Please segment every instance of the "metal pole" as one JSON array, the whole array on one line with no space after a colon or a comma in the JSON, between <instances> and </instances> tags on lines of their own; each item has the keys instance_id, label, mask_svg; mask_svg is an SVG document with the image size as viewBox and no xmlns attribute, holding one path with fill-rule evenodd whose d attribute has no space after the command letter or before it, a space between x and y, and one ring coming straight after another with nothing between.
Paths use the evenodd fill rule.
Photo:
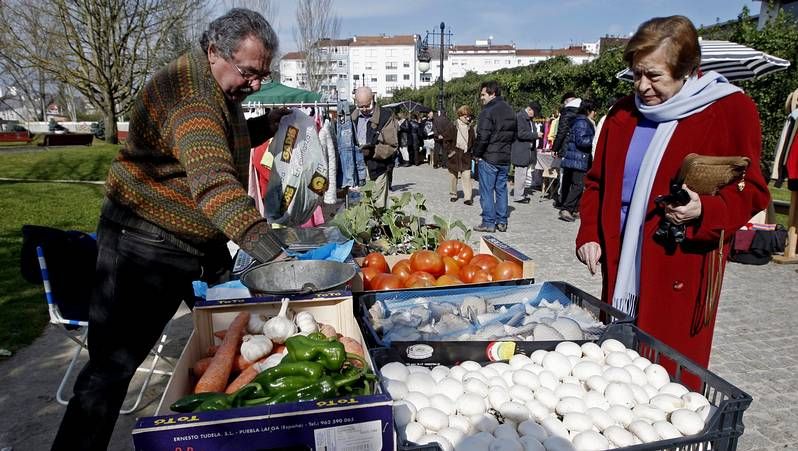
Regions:
<instances>
[{"instance_id":1,"label":"metal pole","mask_svg":"<svg viewBox=\"0 0 798 451\"><path fill-rule=\"evenodd\" d=\"M440 87L438 103L438 110L443 112L444 108L444 49L445 51L444 42L444 33L445 25L443 21L440 24L440 69L439 75Z\"/></svg>"}]
</instances>

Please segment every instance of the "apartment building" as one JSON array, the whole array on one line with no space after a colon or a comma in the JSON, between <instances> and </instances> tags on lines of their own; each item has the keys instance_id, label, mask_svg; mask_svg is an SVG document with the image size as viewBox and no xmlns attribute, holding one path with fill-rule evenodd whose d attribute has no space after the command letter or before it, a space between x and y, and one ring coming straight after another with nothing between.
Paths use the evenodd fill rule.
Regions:
<instances>
[{"instance_id":1,"label":"apartment building","mask_svg":"<svg viewBox=\"0 0 798 451\"><path fill-rule=\"evenodd\" d=\"M349 83L349 54L351 39L324 39L319 42L319 60L321 64L320 71L316 76L319 83L318 91L322 93L323 99L333 101L338 99L338 86L343 81L347 87ZM310 88L307 78L305 56L304 52L289 52L280 59L280 82L286 86L304 89Z\"/></svg>"}]
</instances>

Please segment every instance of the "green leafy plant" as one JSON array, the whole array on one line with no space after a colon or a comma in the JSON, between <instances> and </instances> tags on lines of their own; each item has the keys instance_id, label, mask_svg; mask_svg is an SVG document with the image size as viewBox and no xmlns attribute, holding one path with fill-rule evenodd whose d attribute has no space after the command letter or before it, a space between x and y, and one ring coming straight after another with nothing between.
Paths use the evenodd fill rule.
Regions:
<instances>
[{"instance_id":1,"label":"green leafy plant","mask_svg":"<svg viewBox=\"0 0 798 451\"><path fill-rule=\"evenodd\" d=\"M465 241L469 238L471 232L461 220L445 219L433 214L433 224L428 224L425 217L427 210L424 194L406 192L398 196L390 196L387 206L383 208L377 207L374 195L375 184L370 181L360 189L360 201L337 214L330 223L339 228L344 235L352 239L367 251L378 251L385 254L410 253L422 249L435 249L440 241L447 238L456 228L462 230Z\"/></svg>"}]
</instances>

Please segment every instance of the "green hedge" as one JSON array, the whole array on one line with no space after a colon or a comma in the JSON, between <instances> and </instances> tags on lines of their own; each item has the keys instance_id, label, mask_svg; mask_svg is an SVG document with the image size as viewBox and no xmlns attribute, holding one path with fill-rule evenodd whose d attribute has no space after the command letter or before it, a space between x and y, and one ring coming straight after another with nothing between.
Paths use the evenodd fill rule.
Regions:
<instances>
[{"instance_id":1,"label":"green hedge","mask_svg":"<svg viewBox=\"0 0 798 451\"><path fill-rule=\"evenodd\" d=\"M632 83L617 80L614 75L626 65L622 59L622 47L604 51L593 61L580 65L574 65L565 57L556 57L534 65L502 70L480 76L470 71L464 77L445 82L445 107L450 117L454 117L454 113L460 105L470 105L476 112L481 109L478 97L479 84L483 81L493 78L499 82L504 98L517 109L534 99L541 103L544 115L548 115L557 108L562 94L570 90L584 98L591 98L599 104L599 114L604 114L611 99L631 94ZM761 30L756 30L756 21L751 19L748 9L744 7L736 22L725 26L712 26L698 31L706 39L725 39L740 43L791 61L793 65L788 69L761 79L738 83L758 104L763 130L763 165L768 172L785 116L784 105L787 95L798 87L798 70L795 65L798 60L798 27L792 16L781 13ZM415 90L408 88L395 91L391 101L412 100L431 106L436 106L439 89L438 84Z\"/></svg>"}]
</instances>

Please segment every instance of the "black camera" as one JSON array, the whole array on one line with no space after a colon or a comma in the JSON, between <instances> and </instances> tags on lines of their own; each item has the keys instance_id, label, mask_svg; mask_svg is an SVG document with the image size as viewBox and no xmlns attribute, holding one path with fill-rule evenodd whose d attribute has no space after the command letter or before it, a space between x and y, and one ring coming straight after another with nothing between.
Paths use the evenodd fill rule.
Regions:
<instances>
[{"instance_id":1,"label":"black camera","mask_svg":"<svg viewBox=\"0 0 798 451\"><path fill-rule=\"evenodd\" d=\"M685 240L685 225L681 224L677 225L672 223L667 219L663 217L660 221L658 228L654 234L654 238L667 244L678 244ZM654 201L658 204L667 204L679 206L686 205L691 200L688 192L682 188L682 182L673 182L670 186L670 194L658 196Z\"/></svg>"}]
</instances>

